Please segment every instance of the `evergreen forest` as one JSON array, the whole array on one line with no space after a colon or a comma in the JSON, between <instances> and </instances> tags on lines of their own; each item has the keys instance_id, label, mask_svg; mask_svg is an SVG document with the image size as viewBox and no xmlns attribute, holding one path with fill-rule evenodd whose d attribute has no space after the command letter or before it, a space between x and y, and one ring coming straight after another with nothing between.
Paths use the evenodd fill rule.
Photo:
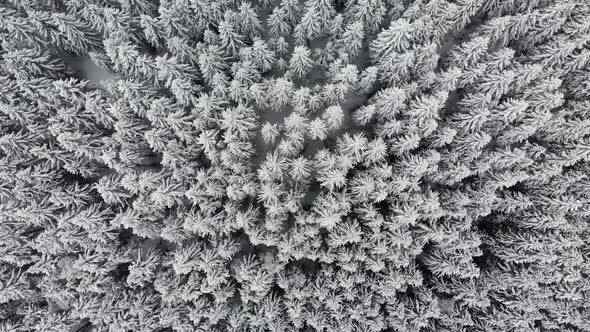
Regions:
<instances>
[{"instance_id":1,"label":"evergreen forest","mask_svg":"<svg viewBox=\"0 0 590 332\"><path fill-rule=\"evenodd\" d=\"M590 0L0 0L0 332L590 332Z\"/></svg>"}]
</instances>

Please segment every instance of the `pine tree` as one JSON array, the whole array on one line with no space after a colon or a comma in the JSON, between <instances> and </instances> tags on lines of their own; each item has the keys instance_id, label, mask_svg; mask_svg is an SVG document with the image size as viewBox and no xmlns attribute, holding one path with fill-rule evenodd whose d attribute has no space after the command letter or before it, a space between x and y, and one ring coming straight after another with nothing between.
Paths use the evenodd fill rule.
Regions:
<instances>
[{"instance_id":1,"label":"pine tree","mask_svg":"<svg viewBox=\"0 0 590 332\"><path fill-rule=\"evenodd\" d=\"M310 57L311 52L307 48L303 46L296 46L291 57L289 65L289 69L293 76L297 78L304 77L310 70L313 65L313 63Z\"/></svg>"},{"instance_id":2,"label":"pine tree","mask_svg":"<svg viewBox=\"0 0 590 332\"><path fill-rule=\"evenodd\" d=\"M353 59L359 54L363 46L363 42L365 35L364 27L360 21L356 21L348 26L343 34L341 41L342 46L348 55Z\"/></svg>"},{"instance_id":3,"label":"pine tree","mask_svg":"<svg viewBox=\"0 0 590 332\"><path fill-rule=\"evenodd\" d=\"M224 50L226 54L231 55L237 55L240 48L246 46L243 36L238 33L232 23L229 22L229 18L226 16L225 20L219 24L220 47Z\"/></svg>"},{"instance_id":4,"label":"pine tree","mask_svg":"<svg viewBox=\"0 0 590 332\"><path fill-rule=\"evenodd\" d=\"M372 57L375 61L383 59L388 54L392 52L402 53L408 50L412 45L414 30L414 28L410 22L405 19L401 19L391 23L388 29L378 34L377 38L371 43L371 49Z\"/></svg>"},{"instance_id":5,"label":"pine tree","mask_svg":"<svg viewBox=\"0 0 590 332\"><path fill-rule=\"evenodd\" d=\"M310 40L321 36L329 30L328 23L332 20L336 13L334 8L331 2L326 0L307 0L305 3L305 11L301 19L301 25L302 33Z\"/></svg>"}]
</instances>

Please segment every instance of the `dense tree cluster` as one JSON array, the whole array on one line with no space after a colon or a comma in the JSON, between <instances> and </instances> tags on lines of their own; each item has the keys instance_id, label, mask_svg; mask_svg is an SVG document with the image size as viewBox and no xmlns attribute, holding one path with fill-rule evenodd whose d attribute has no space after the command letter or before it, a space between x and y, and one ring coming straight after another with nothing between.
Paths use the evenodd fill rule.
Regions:
<instances>
[{"instance_id":1,"label":"dense tree cluster","mask_svg":"<svg viewBox=\"0 0 590 332\"><path fill-rule=\"evenodd\" d=\"M0 331L339 331L453 331L590 331L590 2L573 0L3 0L0 9Z\"/></svg>"}]
</instances>

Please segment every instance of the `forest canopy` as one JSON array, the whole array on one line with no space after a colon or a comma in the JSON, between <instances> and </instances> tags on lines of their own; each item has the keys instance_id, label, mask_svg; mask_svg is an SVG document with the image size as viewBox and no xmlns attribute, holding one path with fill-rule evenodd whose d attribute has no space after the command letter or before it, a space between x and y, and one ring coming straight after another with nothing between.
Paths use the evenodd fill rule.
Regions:
<instances>
[{"instance_id":1,"label":"forest canopy","mask_svg":"<svg viewBox=\"0 0 590 332\"><path fill-rule=\"evenodd\" d=\"M577 0L5 0L0 1L0 331L224 332L228 331L447 332L577 332L590 331L590 2Z\"/></svg>"}]
</instances>

